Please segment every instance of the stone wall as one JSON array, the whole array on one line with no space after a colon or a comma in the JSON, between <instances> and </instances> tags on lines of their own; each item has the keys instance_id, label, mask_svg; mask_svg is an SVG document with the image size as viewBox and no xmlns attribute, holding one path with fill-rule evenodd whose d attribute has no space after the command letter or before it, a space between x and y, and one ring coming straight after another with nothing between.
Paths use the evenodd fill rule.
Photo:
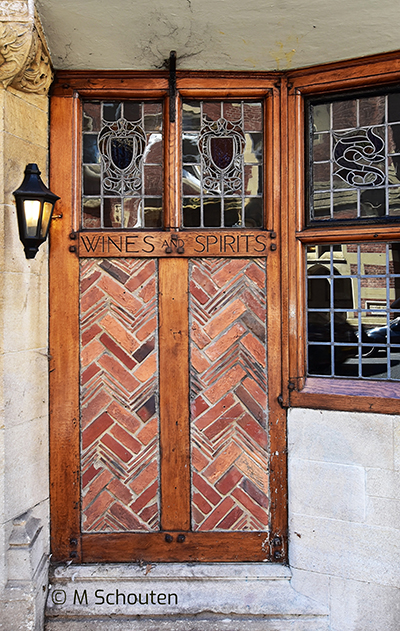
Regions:
<instances>
[{"instance_id":1,"label":"stone wall","mask_svg":"<svg viewBox=\"0 0 400 631\"><path fill-rule=\"evenodd\" d=\"M48 138L48 97L24 93L9 87L0 89L0 306L0 554L0 629L6 631L41 628L47 585L48 545L48 359L47 355L48 311L47 244L42 245L35 259L27 261L19 238L13 192L21 184L26 163L37 163L46 182Z\"/></svg>"},{"instance_id":2,"label":"stone wall","mask_svg":"<svg viewBox=\"0 0 400 631\"><path fill-rule=\"evenodd\" d=\"M290 551L290 562L293 575L292 583L295 589L326 605L330 610L331 631L397 631L399 627L400 607L400 418L396 416L299 409L291 409L289 413L288 431L289 441Z\"/></svg>"}]
</instances>

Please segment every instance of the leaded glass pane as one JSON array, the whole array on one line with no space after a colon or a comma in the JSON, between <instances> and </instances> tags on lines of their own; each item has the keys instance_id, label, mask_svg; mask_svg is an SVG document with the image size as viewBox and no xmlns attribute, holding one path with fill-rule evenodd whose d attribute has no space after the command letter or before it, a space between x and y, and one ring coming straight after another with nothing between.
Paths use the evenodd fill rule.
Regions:
<instances>
[{"instance_id":1,"label":"leaded glass pane","mask_svg":"<svg viewBox=\"0 0 400 631\"><path fill-rule=\"evenodd\" d=\"M314 376L345 377L368 379L388 379L400 381L400 243L375 243L312 245L307 246L307 319L308 341L308 374Z\"/></svg>"},{"instance_id":2,"label":"leaded glass pane","mask_svg":"<svg viewBox=\"0 0 400 631\"><path fill-rule=\"evenodd\" d=\"M131 228L162 227L162 218L163 172L162 102L122 101L88 101L83 104L82 139L82 228Z\"/></svg>"},{"instance_id":3,"label":"leaded glass pane","mask_svg":"<svg viewBox=\"0 0 400 631\"><path fill-rule=\"evenodd\" d=\"M400 105L400 94L392 94L335 100L325 103L313 103L309 105L310 137L308 175L310 188L309 203L309 220L344 220L348 221L366 218L398 216L398 193L400 182L400 117L398 113Z\"/></svg>"},{"instance_id":4,"label":"leaded glass pane","mask_svg":"<svg viewBox=\"0 0 400 631\"><path fill-rule=\"evenodd\" d=\"M182 173L183 227L232 227L237 228L249 226L262 228L263 222L263 109L261 102L249 103L242 101L185 101L182 106Z\"/></svg>"}]
</instances>

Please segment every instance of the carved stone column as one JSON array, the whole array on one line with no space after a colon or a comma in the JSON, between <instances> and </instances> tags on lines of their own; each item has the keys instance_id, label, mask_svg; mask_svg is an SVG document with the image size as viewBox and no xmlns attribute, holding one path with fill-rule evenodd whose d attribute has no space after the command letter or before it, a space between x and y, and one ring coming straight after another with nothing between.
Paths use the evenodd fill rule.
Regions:
<instances>
[{"instance_id":1,"label":"carved stone column","mask_svg":"<svg viewBox=\"0 0 400 631\"><path fill-rule=\"evenodd\" d=\"M39 19L34 9L33 0L20 0L16 1L0 0L0 82L5 89L9 86L24 92L46 95L53 78L49 53Z\"/></svg>"}]
</instances>

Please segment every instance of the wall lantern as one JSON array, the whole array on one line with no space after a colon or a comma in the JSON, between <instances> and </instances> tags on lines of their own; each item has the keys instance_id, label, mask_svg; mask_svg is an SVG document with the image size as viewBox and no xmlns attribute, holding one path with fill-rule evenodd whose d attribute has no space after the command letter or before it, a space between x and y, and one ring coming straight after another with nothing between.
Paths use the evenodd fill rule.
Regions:
<instances>
[{"instance_id":1,"label":"wall lantern","mask_svg":"<svg viewBox=\"0 0 400 631\"><path fill-rule=\"evenodd\" d=\"M20 239L24 246L25 254L27 259L32 259L36 256L39 246L46 240L55 202L60 198L49 190L40 178L40 171L37 164L31 163L26 166L24 179L20 187L13 193L16 200L17 213Z\"/></svg>"}]
</instances>

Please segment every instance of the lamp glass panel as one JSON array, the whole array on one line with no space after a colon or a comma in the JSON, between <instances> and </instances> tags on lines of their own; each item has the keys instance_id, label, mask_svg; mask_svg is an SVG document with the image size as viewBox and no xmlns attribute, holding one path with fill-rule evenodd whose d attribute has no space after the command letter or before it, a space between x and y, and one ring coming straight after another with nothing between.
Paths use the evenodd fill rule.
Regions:
<instances>
[{"instance_id":1,"label":"lamp glass panel","mask_svg":"<svg viewBox=\"0 0 400 631\"><path fill-rule=\"evenodd\" d=\"M48 225L50 221L53 207L53 204L49 202L44 202L43 214L42 218L41 227L41 237L45 238L47 233Z\"/></svg>"},{"instance_id":2,"label":"lamp glass panel","mask_svg":"<svg viewBox=\"0 0 400 631\"><path fill-rule=\"evenodd\" d=\"M41 203L39 200L24 200L24 210L27 236L31 237L35 237L37 232L37 227L40 213Z\"/></svg>"}]
</instances>

